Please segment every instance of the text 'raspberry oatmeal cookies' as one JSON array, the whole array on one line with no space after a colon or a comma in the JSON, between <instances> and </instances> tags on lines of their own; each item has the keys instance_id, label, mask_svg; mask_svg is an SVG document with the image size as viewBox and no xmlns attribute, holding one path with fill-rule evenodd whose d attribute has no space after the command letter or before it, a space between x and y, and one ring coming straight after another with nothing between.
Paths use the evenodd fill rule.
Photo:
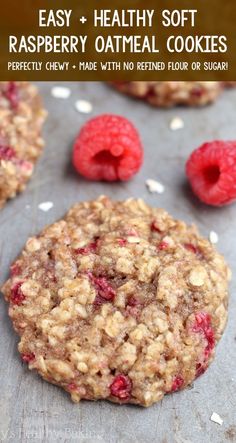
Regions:
<instances>
[{"instance_id":1,"label":"text 'raspberry oatmeal cookies'","mask_svg":"<svg viewBox=\"0 0 236 443\"><path fill-rule=\"evenodd\" d=\"M33 172L34 166L43 149L43 141L41 137L41 129L46 116L46 113L42 106L41 100L36 87L29 83L25 82L0 82L0 208L4 205L7 200L14 197L19 192L23 191L27 182L30 178Z\"/></svg>"},{"instance_id":2,"label":"text 'raspberry oatmeal cookies'","mask_svg":"<svg viewBox=\"0 0 236 443\"><path fill-rule=\"evenodd\" d=\"M64 219L44 229L39 236L28 239L24 250L11 268L11 276L2 288L5 298L9 303L9 313L16 331L21 337L19 348L23 361L48 381L60 386L70 393L73 401L105 399L119 403L131 403L148 406L162 399L164 395L184 388L207 369L214 356L215 347L223 332L227 319L228 283L230 272L223 258L208 241L200 237L196 228L174 219L162 209L155 209L148 206L141 200L130 199L123 202L115 202L101 196L98 200L76 204L68 213Z\"/></svg>"},{"instance_id":3,"label":"text 'raspberry oatmeal cookies'","mask_svg":"<svg viewBox=\"0 0 236 443\"><path fill-rule=\"evenodd\" d=\"M206 105L215 101L225 87L235 86L235 82L202 82L204 81L196 82L164 81L165 82L155 81L151 81L147 82L143 81L133 81L129 82L112 82L112 85L121 92L144 100L153 106L162 107L169 107L177 105L200 106Z\"/></svg>"}]
</instances>

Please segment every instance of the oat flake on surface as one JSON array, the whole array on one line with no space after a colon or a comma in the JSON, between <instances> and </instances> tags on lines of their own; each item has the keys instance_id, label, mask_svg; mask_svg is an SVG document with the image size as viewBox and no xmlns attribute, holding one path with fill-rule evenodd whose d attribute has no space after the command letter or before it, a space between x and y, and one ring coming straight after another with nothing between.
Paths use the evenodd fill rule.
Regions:
<instances>
[{"instance_id":1,"label":"oat flake on surface","mask_svg":"<svg viewBox=\"0 0 236 443\"><path fill-rule=\"evenodd\" d=\"M85 113L86 114L91 112L93 108L92 104L88 101L84 100L77 100L75 103L75 107L77 111L81 113Z\"/></svg>"},{"instance_id":2,"label":"oat flake on surface","mask_svg":"<svg viewBox=\"0 0 236 443\"><path fill-rule=\"evenodd\" d=\"M177 130L184 128L184 122L180 117L176 117L172 119L170 123L170 129L174 131Z\"/></svg>"},{"instance_id":3,"label":"oat flake on surface","mask_svg":"<svg viewBox=\"0 0 236 443\"><path fill-rule=\"evenodd\" d=\"M165 188L163 184L155 180L151 179L147 179L146 181L146 185L149 191L149 192L154 193L162 194L164 192Z\"/></svg>"},{"instance_id":4,"label":"oat flake on surface","mask_svg":"<svg viewBox=\"0 0 236 443\"><path fill-rule=\"evenodd\" d=\"M210 231L209 238L210 242L213 244L217 244L219 240L218 234L214 231Z\"/></svg>"},{"instance_id":5,"label":"oat flake on surface","mask_svg":"<svg viewBox=\"0 0 236 443\"><path fill-rule=\"evenodd\" d=\"M56 86L51 89L51 94L54 98L67 99L71 94L71 90L69 88L61 86Z\"/></svg>"},{"instance_id":6,"label":"oat flake on surface","mask_svg":"<svg viewBox=\"0 0 236 443\"><path fill-rule=\"evenodd\" d=\"M53 202L47 201L48 202L43 202L38 205L38 208L43 211L46 212L50 210L54 206Z\"/></svg>"},{"instance_id":7,"label":"oat flake on surface","mask_svg":"<svg viewBox=\"0 0 236 443\"><path fill-rule=\"evenodd\" d=\"M215 423L219 424L221 427L223 423L223 419L220 416L220 415L215 412L213 412L210 419L212 421Z\"/></svg>"}]
</instances>

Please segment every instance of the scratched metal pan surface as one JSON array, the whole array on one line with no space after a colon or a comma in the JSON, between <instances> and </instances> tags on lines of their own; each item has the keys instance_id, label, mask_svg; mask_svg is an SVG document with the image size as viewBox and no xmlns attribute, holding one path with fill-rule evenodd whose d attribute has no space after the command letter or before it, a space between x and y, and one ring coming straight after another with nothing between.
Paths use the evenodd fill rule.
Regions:
<instances>
[{"instance_id":1,"label":"scratched metal pan surface","mask_svg":"<svg viewBox=\"0 0 236 443\"><path fill-rule=\"evenodd\" d=\"M220 209L207 207L196 200L186 186L184 175L185 160L191 151L205 141L215 139L236 139L236 90L226 91L214 105L200 109L177 108L168 110L155 109L142 102L120 95L103 83L63 83L73 91L68 100L55 99L51 95L51 88L55 83L38 83L49 115L44 132L46 143L45 151L39 162L33 177L25 192L7 204L0 214L1 266L1 283L6 279L10 263L15 259L29 236L38 233L45 224L51 223L62 216L73 203L94 198L103 193L115 199L123 199L131 196L144 198L149 204L164 207L176 217L196 223L206 237L212 229L219 234L218 248L223 253L234 271L236 260L236 237L235 232L236 204ZM76 404L71 403L68 395L58 388L47 383L23 365L17 352L17 339L7 315L7 306L1 297L0 304L0 442L65 442L144 443L148 442L167 443L224 443L236 441L236 328L235 324L236 312L235 278L232 279L228 327L218 347L216 359L207 372L197 380L191 388L165 397L161 402L147 409L128 405L120 406L103 401L94 403L86 401ZM131 182L111 184L87 182L77 175L71 166L71 153L73 141L80 127L89 117L101 113L119 113L131 119L140 131L145 149L145 161L140 173ZM144 184L147 178L157 179L166 186L163 195L149 194ZM92 103L93 110L90 116L77 112L74 105L77 99L85 99ZM177 131L170 131L169 123L176 115L184 120L184 128ZM46 213L37 206L46 201L53 201L54 207ZM218 425L209 419L214 411L223 418L223 426Z\"/></svg>"}]
</instances>

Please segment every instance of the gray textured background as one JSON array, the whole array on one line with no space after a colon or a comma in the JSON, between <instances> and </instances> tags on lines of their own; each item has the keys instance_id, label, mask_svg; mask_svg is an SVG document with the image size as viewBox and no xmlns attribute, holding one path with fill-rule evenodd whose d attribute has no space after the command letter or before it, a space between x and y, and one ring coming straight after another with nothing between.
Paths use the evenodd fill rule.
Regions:
<instances>
[{"instance_id":1,"label":"gray textured background","mask_svg":"<svg viewBox=\"0 0 236 443\"><path fill-rule=\"evenodd\" d=\"M92 199L103 193L118 200L131 196L144 198L150 204L164 207L175 216L198 224L202 233L206 235L213 229L219 234L219 247L234 271L236 258L236 243L235 228L236 204L220 209L209 208L199 203L192 195L185 183L184 164L189 153L204 141L217 138L236 139L236 90L226 91L215 105L201 109L184 109L158 110L118 94L101 83L67 83L73 92L67 101L52 98L50 94L53 83L40 83L39 86L50 114L45 128L46 150L26 191L8 204L0 213L1 265L1 283L7 277L9 266L31 234L37 233L43 226L60 218L73 203L86 199ZM163 401L147 409L131 406L119 406L104 402L83 402L78 405L71 403L68 395L61 390L41 380L36 374L29 372L21 362L16 350L17 338L8 319L6 303L0 299L0 442L69 442L144 443L148 442L167 443L219 443L236 441L236 321L235 279L231 285L231 297L228 327L218 347L216 359L206 374L196 381L193 388L165 397ZM93 115L105 112L121 113L131 119L140 130L145 148L145 163L140 173L131 182L111 184L85 182L71 168L71 151L73 140L81 125L88 117L77 112L73 103L80 97L93 102ZM145 187L146 178L158 179L167 187L163 195L150 195ZM184 129L174 132L169 130L169 122L173 116L180 116L185 122ZM38 209L38 204L48 200L55 204L47 214ZM223 426L210 422L212 411L218 412L224 421Z\"/></svg>"}]
</instances>

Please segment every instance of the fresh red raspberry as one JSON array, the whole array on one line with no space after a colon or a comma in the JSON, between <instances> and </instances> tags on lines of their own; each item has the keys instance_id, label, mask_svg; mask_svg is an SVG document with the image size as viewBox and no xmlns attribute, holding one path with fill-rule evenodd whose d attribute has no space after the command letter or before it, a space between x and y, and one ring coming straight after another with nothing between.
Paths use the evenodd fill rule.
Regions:
<instances>
[{"instance_id":1,"label":"fresh red raspberry","mask_svg":"<svg viewBox=\"0 0 236 443\"><path fill-rule=\"evenodd\" d=\"M172 383L171 391L169 392L174 392L180 390L184 383L184 378L183 380L182 376L179 375L175 377Z\"/></svg>"},{"instance_id":2,"label":"fresh red raspberry","mask_svg":"<svg viewBox=\"0 0 236 443\"><path fill-rule=\"evenodd\" d=\"M18 282L11 288L11 294L10 299L12 303L17 305L21 305L24 300L25 300L25 296L22 291L21 288L21 287L23 283L22 281Z\"/></svg>"},{"instance_id":3,"label":"fresh red raspberry","mask_svg":"<svg viewBox=\"0 0 236 443\"><path fill-rule=\"evenodd\" d=\"M129 377L125 375L121 374L118 374L114 379L111 385L110 384L110 389L111 395L115 396L121 400L129 400L131 393L132 387L132 383Z\"/></svg>"},{"instance_id":4,"label":"fresh red raspberry","mask_svg":"<svg viewBox=\"0 0 236 443\"><path fill-rule=\"evenodd\" d=\"M73 152L73 164L80 174L91 180L103 180L107 181L126 180L130 179L141 167L143 160L143 150L138 132L130 122L125 118L120 116L107 114L96 117L88 121L82 128L75 142Z\"/></svg>"},{"instance_id":5,"label":"fresh red raspberry","mask_svg":"<svg viewBox=\"0 0 236 443\"><path fill-rule=\"evenodd\" d=\"M214 142L205 143L191 154L186 164L186 173L194 193L204 202L210 205L219 206L227 204L236 199L236 141L212 141Z\"/></svg>"},{"instance_id":6,"label":"fresh red raspberry","mask_svg":"<svg viewBox=\"0 0 236 443\"><path fill-rule=\"evenodd\" d=\"M28 363L32 362L35 358L35 354L33 353L23 353L25 354L21 354L21 357L24 363Z\"/></svg>"}]
</instances>

